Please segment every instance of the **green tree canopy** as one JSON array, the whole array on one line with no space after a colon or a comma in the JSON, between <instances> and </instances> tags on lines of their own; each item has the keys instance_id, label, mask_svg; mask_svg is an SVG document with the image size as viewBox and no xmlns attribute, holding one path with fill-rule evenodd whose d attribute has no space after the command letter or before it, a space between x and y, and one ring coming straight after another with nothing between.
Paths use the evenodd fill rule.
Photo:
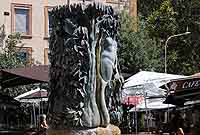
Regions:
<instances>
[{"instance_id":1,"label":"green tree canopy","mask_svg":"<svg viewBox=\"0 0 200 135\"><path fill-rule=\"evenodd\" d=\"M150 15L147 17L147 21L148 23L147 28L151 37L158 37L162 39L165 39L169 36L167 35L172 35L176 32L177 26L176 18L175 17L177 13L174 10L172 5L171 0L166 0L162 3L161 3L160 7L156 10Z\"/></svg>"},{"instance_id":2,"label":"green tree canopy","mask_svg":"<svg viewBox=\"0 0 200 135\"><path fill-rule=\"evenodd\" d=\"M119 34L121 45L119 49L119 61L121 66L122 72L130 73L132 74L136 73L141 70L161 71L160 70L164 67L162 67L161 46L157 45L157 43L155 39L149 37L149 36L146 30L146 25L145 21L140 18L138 18L139 31L135 32L133 31L134 21L135 19L130 17L126 11L122 11L120 15L121 21L121 28Z\"/></svg>"},{"instance_id":3,"label":"green tree canopy","mask_svg":"<svg viewBox=\"0 0 200 135\"><path fill-rule=\"evenodd\" d=\"M165 42L170 36L187 32L185 31L189 31L192 33L189 35L181 36L172 38L168 43L167 52L167 69L168 73L180 74L189 75L199 72L200 68L199 62L200 58L200 41L199 37L200 35L200 17L199 19L200 13L200 0L161 0L157 1L157 5L149 5L148 0L142 2L143 6L148 6L149 11L147 15L146 10L140 9L140 14L145 15L145 19L148 21L147 28L148 32L151 38L155 38L161 42L163 48L162 52L164 52L164 48ZM158 41L158 47L160 44ZM141 0L138 1L141 3Z\"/></svg>"},{"instance_id":4,"label":"green tree canopy","mask_svg":"<svg viewBox=\"0 0 200 135\"><path fill-rule=\"evenodd\" d=\"M0 52L0 69L6 69L13 68L22 67L26 66L27 62L27 61L18 57L18 53L23 46L24 44L22 42L21 35L19 33L15 33L15 34L8 35L7 40L6 38L5 43L1 51ZM12 96L16 96L25 92L33 87L32 85L27 85L25 86L20 86L12 88L9 88L1 90L1 93Z\"/></svg>"},{"instance_id":5,"label":"green tree canopy","mask_svg":"<svg viewBox=\"0 0 200 135\"><path fill-rule=\"evenodd\" d=\"M13 34L9 35L5 41L4 47L2 49L0 53L0 69L9 68L21 67L25 66L26 63L27 62L21 59L19 58L21 57L17 57L17 54L22 46L23 46L23 44L21 40L21 37L19 33L15 33L17 34Z\"/></svg>"}]
</instances>

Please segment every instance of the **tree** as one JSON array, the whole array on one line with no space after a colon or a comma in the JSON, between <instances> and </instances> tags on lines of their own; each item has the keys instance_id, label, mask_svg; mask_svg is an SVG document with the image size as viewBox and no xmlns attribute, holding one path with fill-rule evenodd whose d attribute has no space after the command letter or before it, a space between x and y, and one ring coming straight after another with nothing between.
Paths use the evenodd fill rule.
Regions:
<instances>
[{"instance_id":1,"label":"tree","mask_svg":"<svg viewBox=\"0 0 200 135\"><path fill-rule=\"evenodd\" d=\"M164 44L168 37L172 35L186 32L188 30L192 32L192 34L190 35L178 37L172 39L168 42L167 57L168 73L182 74L186 75L190 75L194 73L199 72L199 59L200 61L199 52L200 52L199 41L200 28L199 21L200 21L199 16L199 10L200 2L197 0L186 1L184 0L164 0L157 9L154 9L152 13L148 16L146 16L146 18L148 22L147 26L149 34L152 38L156 38L159 42L159 39L162 43L163 53L164 51ZM148 3L145 4L148 6Z\"/></svg>"},{"instance_id":2,"label":"tree","mask_svg":"<svg viewBox=\"0 0 200 135\"><path fill-rule=\"evenodd\" d=\"M121 21L121 28L119 34L121 45L119 49L119 62L121 66L122 72L130 73L132 74L136 73L141 70L143 70L160 71L163 67L161 53L161 46L157 45L157 43L155 39L152 38L151 39L146 30L146 21L140 18L138 20L139 30L135 33L132 28L135 19L131 18L130 17L126 11L122 11L120 15Z\"/></svg>"},{"instance_id":3,"label":"tree","mask_svg":"<svg viewBox=\"0 0 200 135\"><path fill-rule=\"evenodd\" d=\"M190 31L192 33L189 35L180 37L173 40L172 41L170 45L169 51L173 51L176 50L178 56L176 62L172 62L168 63L170 64L169 71L173 73L178 73L182 74L189 75L196 73L200 71L200 64L199 66L200 57L199 52L200 54L200 38L199 40L200 32L200 17L199 19L200 13L200 8L199 10L200 5L200 1L198 0L192 0L188 1L184 0L177 0L173 2L173 7L175 12L177 13L176 18L178 26L176 34L177 33L182 33L186 31Z\"/></svg>"},{"instance_id":4,"label":"tree","mask_svg":"<svg viewBox=\"0 0 200 135\"><path fill-rule=\"evenodd\" d=\"M22 67L26 66L27 62L27 61L18 57L18 53L23 46L24 44L22 43L21 36L19 33L14 33L16 34L10 34L5 41L5 42L4 46L0 52L0 69L4 69L13 68ZM12 96L16 96L25 92L32 87L32 85L29 85L25 86L20 86L13 88L2 89L1 93Z\"/></svg>"},{"instance_id":5,"label":"tree","mask_svg":"<svg viewBox=\"0 0 200 135\"><path fill-rule=\"evenodd\" d=\"M138 6L137 4L138 8L138 12L144 17L146 17L152 14L153 11L157 10L160 6L160 4L161 4L163 0L137 0Z\"/></svg>"},{"instance_id":6,"label":"tree","mask_svg":"<svg viewBox=\"0 0 200 135\"><path fill-rule=\"evenodd\" d=\"M176 19L175 17L177 13L174 10L172 5L171 0L166 0L162 3L161 3L160 7L156 10L150 15L147 18L148 25L147 26L148 31L150 36L162 39L166 39L169 35L171 35L175 34L177 28L177 24Z\"/></svg>"},{"instance_id":7,"label":"tree","mask_svg":"<svg viewBox=\"0 0 200 135\"><path fill-rule=\"evenodd\" d=\"M21 42L21 37L19 33L15 33L17 34L12 34L8 36L9 37L5 40L5 44L0 53L0 69L8 68L21 67L25 66L26 65L26 61L25 61L21 59L17 55L20 50L20 49L23 45L22 40Z\"/></svg>"}]
</instances>

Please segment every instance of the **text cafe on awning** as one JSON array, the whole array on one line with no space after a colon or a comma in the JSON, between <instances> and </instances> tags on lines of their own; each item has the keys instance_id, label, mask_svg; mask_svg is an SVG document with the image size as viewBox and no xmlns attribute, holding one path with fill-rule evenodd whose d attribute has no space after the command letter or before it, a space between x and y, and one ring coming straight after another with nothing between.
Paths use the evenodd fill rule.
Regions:
<instances>
[{"instance_id":1,"label":"text cafe on awning","mask_svg":"<svg viewBox=\"0 0 200 135\"><path fill-rule=\"evenodd\" d=\"M200 76L191 76L191 77L180 79L175 80L171 80L170 82L165 85L161 86L161 88L165 88L167 91L168 95L173 96L174 100L178 100L180 103L180 101L184 102L188 101L199 100L200 98Z\"/></svg>"}]
</instances>

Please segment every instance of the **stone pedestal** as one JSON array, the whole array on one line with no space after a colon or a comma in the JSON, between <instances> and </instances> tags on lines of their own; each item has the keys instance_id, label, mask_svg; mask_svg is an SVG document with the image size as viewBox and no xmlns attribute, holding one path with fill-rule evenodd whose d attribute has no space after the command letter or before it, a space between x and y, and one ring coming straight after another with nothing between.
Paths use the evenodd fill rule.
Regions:
<instances>
[{"instance_id":1,"label":"stone pedestal","mask_svg":"<svg viewBox=\"0 0 200 135\"><path fill-rule=\"evenodd\" d=\"M120 129L116 126L112 125L109 125L105 128L100 127L96 128L83 130L75 130L77 129L69 130L68 129L62 130L56 130L48 129L47 132L48 135L120 135L121 133Z\"/></svg>"}]
</instances>

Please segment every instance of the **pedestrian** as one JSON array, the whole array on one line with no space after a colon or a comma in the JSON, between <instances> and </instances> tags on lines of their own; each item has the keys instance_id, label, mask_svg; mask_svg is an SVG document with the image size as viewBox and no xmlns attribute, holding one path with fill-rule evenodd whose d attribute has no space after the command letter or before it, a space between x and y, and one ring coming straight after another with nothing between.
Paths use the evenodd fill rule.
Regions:
<instances>
[{"instance_id":1,"label":"pedestrian","mask_svg":"<svg viewBox=\"0 0 200 135\"><path fill-rule=\"evenodd\" d=\"M170 126L171 134L184 135L183 129L184 127L184 120L181 115L179 111L177 111L172 119L170 123Z\"/></svg>"},{"instance_id":2,"label":"pedestrian","mask_svg":"<svg viewBox=\"0 0 200 135\"><path fill-rule=\"evenodd\" d=\"M47 135L46 130L47 132L48 126L46 122L46 115L42 115L40 118L40 124L39 131L39 135Z\"/></svg>"},{"instance_id":3,"label":"pedestrian","mask_svg":"<svg viewBox=\"0 0 200 135\"><path fill-rule=\"evenodd\" d=\"M175 133L178 135L184 135L183 129L182 128L178 128L177 132Z\"/></svg>"}]
</instances>

